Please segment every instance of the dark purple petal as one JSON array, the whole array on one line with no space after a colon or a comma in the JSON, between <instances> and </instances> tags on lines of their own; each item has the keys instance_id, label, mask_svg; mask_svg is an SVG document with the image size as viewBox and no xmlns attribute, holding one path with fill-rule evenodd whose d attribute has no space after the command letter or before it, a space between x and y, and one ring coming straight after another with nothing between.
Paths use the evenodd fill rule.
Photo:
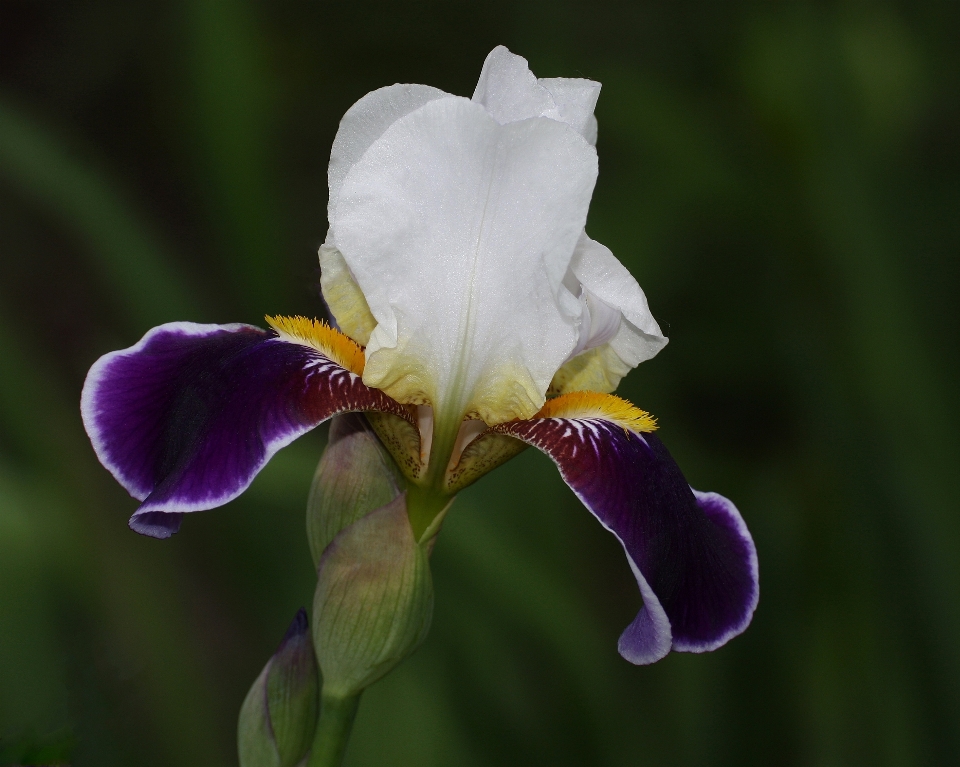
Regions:
<instances>
[{"instance_id":1,"label":"dark purple petal","mask_svg":"<svg viewBox=\"0 0 960 767\"><path fill-rule=\"evenodd\" d=\"M84 423L99 459L141 504L130 523L133 530L162 539L177 531L181 513L214 508L238 496L277 450L339 412L380 409L410 419L405 409L387 396L362 384L360 377L333 362L312 347L277 339L276 334L245 325L208 325L175 322L152 329L135 347L102 356L90 369L80 402Z\"/></svg>"},{"instance_id":2,"label":"dark purple petal","mask_svg":"<svg viewBox=\"0 0 960 767\"><path fill-rule=\"evenodd\" d=\"M493 428L540 448L557 463L565 481L606 528L620 539L638 582L645 606L621 636L618 649L626 659L639 664L653 663L671 650L701 652L715 649L747 628L759 598L756 549L736 506L720 495L693 491L661 441L652 433L638 434L603 418L543 418L504 424Z\"/></svg>"},{"instance_id":3,"label":"dark purple petal","mask_svg":"<svg viewBox=\"0 0 960 767\"><path fill-rule=\"evenodd\" d=\"M134 514L129 521L129 525L134 531L146 536L161 539L166 539L179 531L182 521L183 513L170 513L159 511L148 511Z\"/></svg>"}]
</instances>

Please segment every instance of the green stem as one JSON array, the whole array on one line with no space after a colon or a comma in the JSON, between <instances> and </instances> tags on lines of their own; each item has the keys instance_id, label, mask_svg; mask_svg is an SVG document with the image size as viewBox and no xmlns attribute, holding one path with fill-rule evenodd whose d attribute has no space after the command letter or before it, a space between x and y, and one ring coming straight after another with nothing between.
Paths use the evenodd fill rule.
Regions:
<instances>
[{"instance_id":1,"label":"green stem","mask_svg":"<svg viewBox=\"0 0 960 767\"><path fill-rule=\"evenodd\" d=\"M310 757L307 767L341 767L344 758L360 699L360 693L347 697L340 697L322 693L321 698L321 709L316 729Z\"/></svg>"},{"instance_id":2,"label":"green stem","mask_svg":"<svg viewBox=\"0 0 960 767\"><path fill-rule=\"evenodd\" d=\"M453 496L441 494L432 489L416 485L412 485L408 488L407 505L411 525L416 541L421 542L425 533L429 529L436 519L450 504Z\"/></svg>"},{"instance_id":3,"label":"green stem","mask_svg":"<svg viewBox=\"0 0 960 767\"><path fill-rule=\"evenodd\" d=\"M443 411L438 410L434 428L433 439L426 472L422 478L408 487L407 505L414 536L418 542L422 541L425 532L430 529L440 514L448 508L453 497L443 489L447 469L463 418L462 414L457 417L443 417Z\"/></svg>"}]
</instances>

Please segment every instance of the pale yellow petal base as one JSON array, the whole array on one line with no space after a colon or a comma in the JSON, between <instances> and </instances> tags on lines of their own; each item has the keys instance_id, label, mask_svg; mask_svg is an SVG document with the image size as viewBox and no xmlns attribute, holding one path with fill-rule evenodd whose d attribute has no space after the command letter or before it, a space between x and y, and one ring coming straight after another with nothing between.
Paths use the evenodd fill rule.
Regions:
<instances>
[{"instance_id":1,"label":"pale yellow petal base","mask_svg":"<svg viewBox=\"0 0 960 767\"><path fill-rule=\"evenodd\" d=\"M341 330L348 336L362 346L366 346L377 323L370 311L365 298L342 255L337 249L324 244L318 252L321 271L321 290L329 308Z\"/></svg>"},{"instance_id":2,"label":"pale yellow petal base","mask_svg":"<svg viewBox=\"0 0 960 767\"><path fill-rule=\"evenodd\" d=\"M549 396L553 397L571 392L586 391L609 393L615 391L622 379L632 368L620 358L609 343L587 351L566 362L555 374L548 391Z\"/></svg>"},{"instance_id":3,"label":"pale yellow petal base","mask_svg":"<svg viewBox=\"0 0 960 767\"><path fill-rule=\"evenodd\" d=\"M411 405L431 405L441 421L453 419L458 427L462 418L478 418L491 425L512 420L532 417L546 401L528 370L520 364L502 364L485 372L482 378L471 385L449 384L445 386L436 380L436 374L423 360L427 355L402 342L395 348L379 348L368 356L363 378L366 385L383 391L398 402Z\"/></svg>"}]
</instances>

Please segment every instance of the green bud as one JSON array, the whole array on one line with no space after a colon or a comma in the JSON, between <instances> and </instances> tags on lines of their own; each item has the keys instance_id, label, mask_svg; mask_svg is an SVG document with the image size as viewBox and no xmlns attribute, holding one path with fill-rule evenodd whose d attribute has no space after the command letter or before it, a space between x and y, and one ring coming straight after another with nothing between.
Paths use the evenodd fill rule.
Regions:
<instances>
[{"instance_id":1,"label":"green bud","mask_svg":"<svg viewBox=\"0 0 960 767\"><path fill-rule=\"evenodd\" d=\"M340 698L352 696L383 676L418 647L427 634L433 610L433 589L427 554L414 538L406 510L406 493L343 529L324 551L318 570L318 583L314 601L313 633L323 680L323 694Z\"/></svg>"},{"instance_id":2,"label":"green bud","mask_svg":"<svg viewBox=\"0 0 960 767\"><path fill-rule=\"evenodd\" d=\"M335 417L331 423L328 445L317 467L307 504L307 534L315 566L319 565L320 557L326 547L340 531L365 515L395 499L401 491L401 479L398 468L362 414L348 414Z\"/></svg>"},{"instance_id":3,"label":"green bud","mask_svg":"<svg viewBox=\"0 0 960 767\"><path fill-rule=\"evenodd\" d=\"M318 713L319 691L319 676L305 611L300 609L278 648L252 686L241 708L238 726L238 746L240 767L294 767L304 763L313 739Z\"/></svg>"}]
</instances>

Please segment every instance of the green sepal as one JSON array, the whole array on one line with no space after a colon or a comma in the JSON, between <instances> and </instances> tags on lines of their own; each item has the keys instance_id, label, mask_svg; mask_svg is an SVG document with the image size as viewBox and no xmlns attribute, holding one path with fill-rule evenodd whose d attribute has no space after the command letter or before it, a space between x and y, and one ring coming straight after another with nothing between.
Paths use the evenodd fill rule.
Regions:
<instances>
[{"instance_id":1,"label":"green sepal","mask_svg":"<svg viewBox=\"0 0 960 767\"><path fill-rule=\"evenodd\" d=\"M352 413L335 417L331 422L328 445L316 469L307 504L307 534L312 556L316 567L325 548L341 530L370 512L387 504L400 494L402 479L398 468L363 415Z\"/></svg>"},{"instance_id":2,"label":"green sepal","mask_svg":"<svg viewBox=\"0 0 960 767\"><path fill-rule=\"evenodd\" d=\"M306 613L301 608L276 651L251 687L241 708L238 725L238 747L240 767L296 767L304 761L312 744L318 714L320 683L318 670Z\"/></svg>"},{"instance_id":3,"label":"green sepal","mask_svg":"<svg viewBox=\"0 0 960 767\"><path fill-rule=\"evenodd\" d=\"M433 589L427 553L415 540L407 514L404 494L382 507L368 514L340 532L324 552L318 570L318 584L314 599L313 634L323 678L323 694L345 698L356 694L383 676L417 648L428 632L433 608Z\"/></svg>"}]
</instances>

